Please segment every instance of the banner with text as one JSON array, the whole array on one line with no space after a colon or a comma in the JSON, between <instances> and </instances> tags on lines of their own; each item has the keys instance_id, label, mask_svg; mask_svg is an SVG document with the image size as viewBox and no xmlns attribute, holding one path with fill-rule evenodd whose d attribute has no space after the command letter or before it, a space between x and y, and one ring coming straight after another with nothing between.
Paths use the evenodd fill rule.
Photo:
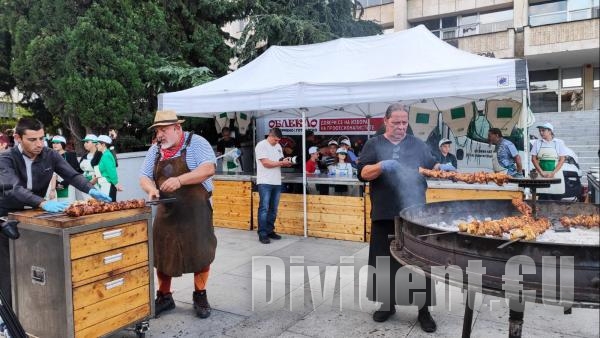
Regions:
<instances>
[{"instance_id":1,"label":"banner with text","mask_svg":"<svg viewBox=\"0 0 600 338\"><path fill-rule=\"evenodd\" d=\"M306 118L306 129L311 130L318 135L362 135L373 134L383 125L383 118ZM302 131L302 119L276 118L263 118L265 131L278 126L284 134L291 135L301 135Z\"/></svg>"}]
</instances>

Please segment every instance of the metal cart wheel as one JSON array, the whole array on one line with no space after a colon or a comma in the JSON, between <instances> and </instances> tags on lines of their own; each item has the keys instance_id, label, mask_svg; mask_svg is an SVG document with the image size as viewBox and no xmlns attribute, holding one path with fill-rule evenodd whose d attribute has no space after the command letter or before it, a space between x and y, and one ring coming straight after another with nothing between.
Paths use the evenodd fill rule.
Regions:
<instances>
[{"instance_id":1,"label":"metal cart wheel","mask_svg":"<svg viewBox=\"0 0 600 338\"><path fill-rule=\"evenodd\" d=\"M149 322L147 321L143 321L137 324L136 325L134 331L136 334L138 338L145 338L145 332L148 331L149 327Z\"/></svg>"}]
</instances>

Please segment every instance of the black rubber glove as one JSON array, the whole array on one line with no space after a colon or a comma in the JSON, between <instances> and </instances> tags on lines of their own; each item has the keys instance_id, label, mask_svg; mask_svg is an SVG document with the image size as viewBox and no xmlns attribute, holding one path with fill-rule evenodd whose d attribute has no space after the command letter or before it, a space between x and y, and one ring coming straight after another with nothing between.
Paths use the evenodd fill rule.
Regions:
<instances>
[{"instance_id":1,"label":"black rubber glove","mask_svg":"<svg viewBox=\"0 0 600 338\"><path fill-rule=\"evenodd\" d=\"M0 220L0 232L6 236L7 237L14 240L19 238L20 234L18 230L17 225L19 222L15 220L10 220L4 221Z\"/></svg>"}]
</instances>

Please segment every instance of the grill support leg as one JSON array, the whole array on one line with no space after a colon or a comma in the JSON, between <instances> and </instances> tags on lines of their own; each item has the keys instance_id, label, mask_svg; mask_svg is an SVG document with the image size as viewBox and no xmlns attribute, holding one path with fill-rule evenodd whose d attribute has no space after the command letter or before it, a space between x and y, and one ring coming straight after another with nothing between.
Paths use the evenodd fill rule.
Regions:
<instances>
[{"instance_id":1,"label":"grill support leg","mask_svg":"<svg viewBox=\"0 0 600 338\"><path fill-rule=\"evenodd\" d=\"M467 290L467 297L466 301L463 321L462 338L469 338L471 334L473 314L473 310L475 302L476 292L471 290Z\"/></svg>"},{"instance_id":2,"label":"grill support leg","mask_svg":"<svg viewBox=\"0 0 600 338\"><path fill-rule=\"evenodd\" d=\"M517 299L509 298L509 338L519 338L521 337L525 306L525 302L520 303Z\"/></svg>"}]
</instances>

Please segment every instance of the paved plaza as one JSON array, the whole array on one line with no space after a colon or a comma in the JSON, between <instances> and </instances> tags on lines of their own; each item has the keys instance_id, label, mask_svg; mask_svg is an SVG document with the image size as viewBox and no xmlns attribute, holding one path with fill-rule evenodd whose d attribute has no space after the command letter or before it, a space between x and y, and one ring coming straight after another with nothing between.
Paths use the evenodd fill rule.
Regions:
<instances>
[{"instance_id":1,"label":"paved plaza","mask_svg":"<svg viewBox=\"0 0 600 338\"><path fill-rule=\"evenodd\" d=\"M195 317L192 305L193 278L191 274L173 280L174 297L177 302L177 308L151 321L146 337L280 337L291 338L314 337L461 337L464 304L460 290L453 288L447 293L449 300L441 302L438 296L438 306L432 309L432 314L439 326L435 334L423 333L416 319L417 307L397 307L397 313L384 323L377 323L370 319L375 307L371 302L362 307L340 306L340 295L346 295L349 288L364 296L366 287L358 277L345 284L338 281L332 294L311 293L319 279L323 280L326 266L340 265L340 256L354 256L355 271L367 264L368 245L364 243L284 235L283 239L267 245L258 242L256 232L217 228L218 246L216 259L212 266L207 291L214 312L207 320ZM564 315L560 307L527 303L522 337L599 337L599 309L573 309L572 315ZM252 308L252 282L265 285L266 270L259 271L252 279L252 256L269 256L282 258L289 273L290 256L304 256L304 266L319 266L319 274L313 269L305 269L305 281L273 274L272 281L274 298L271 304L257 303ZM496 297L478 295L473 323L472 337L508 337L508 309L503 300ZM290 310L290 298L295 305L300 288L304 288L304 307ZM110 337L135 337L134 332L124 331ZM442 285L438 284L437 288L439 297ZM360 295L356 294L357 304Z\"/></svg>"}]
</instances>

